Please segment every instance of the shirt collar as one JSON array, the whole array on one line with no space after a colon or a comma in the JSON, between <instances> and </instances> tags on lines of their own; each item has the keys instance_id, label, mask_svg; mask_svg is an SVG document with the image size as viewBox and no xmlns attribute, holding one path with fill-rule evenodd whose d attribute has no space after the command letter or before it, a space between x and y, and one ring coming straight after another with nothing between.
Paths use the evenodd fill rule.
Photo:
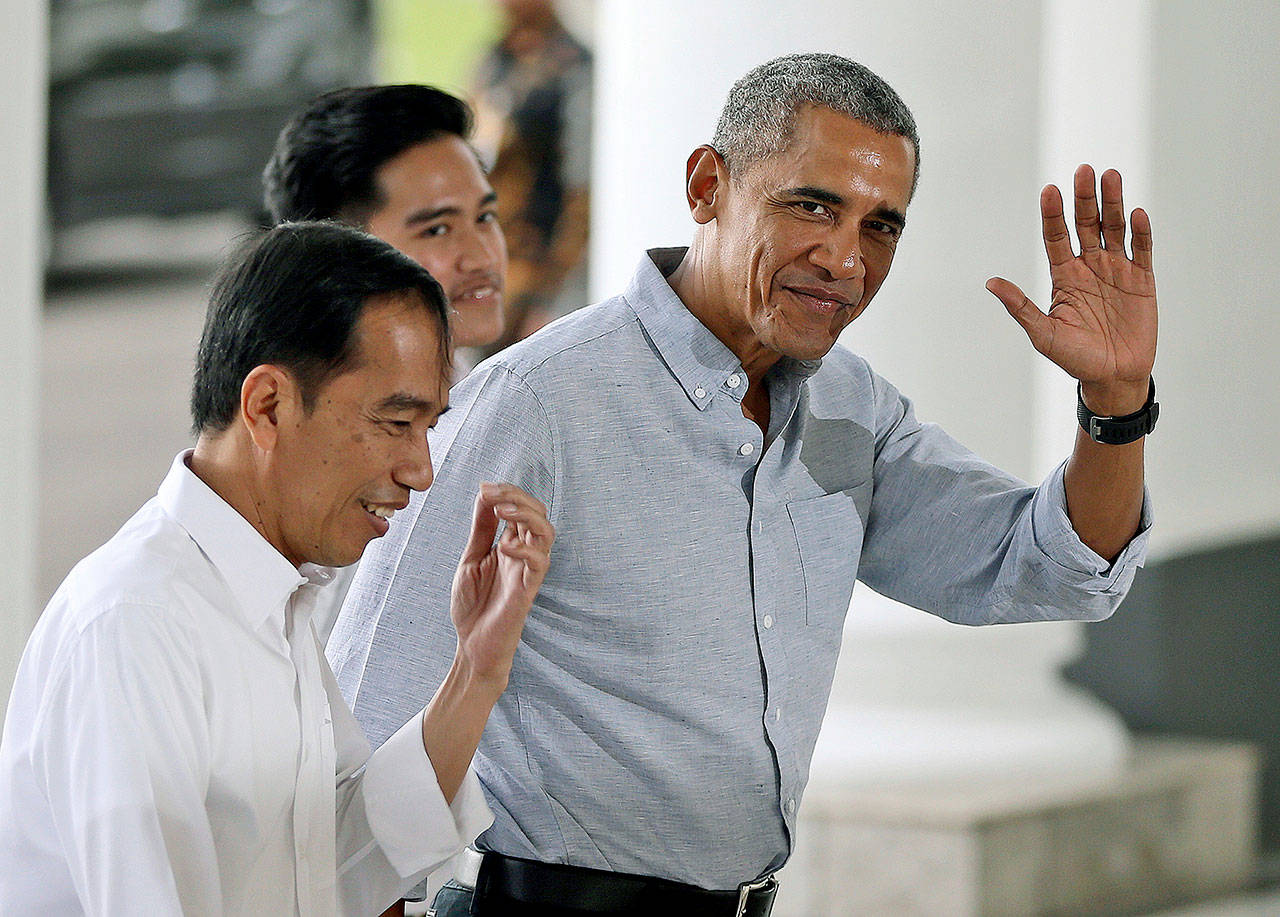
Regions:
<instances>
[{"instance_id":1,"label":"shirt collar","mask_svg":"<svg viewBox=\"0 0 1280 917\"><path fill-rule=\"evenodd\" d=\"M305 584L322 585L332 579L333 569L307 563L297 569L243 516L190 470L188 464L192 451L187 450L177 455L156 496L162 509L186 531L227 583L245 620L255 629L271 617L279 615L282 625L285 605L296 590Z\"/></svg>"},{"instance_id":2,"label":"shirt collar","mask_svg":"<svg viewBox=\"0 0 1280 917\"><path fill-rule=\"evenodd\" d=\"M687 397L701 410L706 410L716 394L725 394L740 403L746 391L746 375L738 359L680 300L667 280L687 252L687 247L650 249L641 259L624 295L636 314L644 330L672 374L685 390ZM802 361L783 357L769 373L787 378L807 378L820 368L821 360Z\"/></svg>"}]
</instances>

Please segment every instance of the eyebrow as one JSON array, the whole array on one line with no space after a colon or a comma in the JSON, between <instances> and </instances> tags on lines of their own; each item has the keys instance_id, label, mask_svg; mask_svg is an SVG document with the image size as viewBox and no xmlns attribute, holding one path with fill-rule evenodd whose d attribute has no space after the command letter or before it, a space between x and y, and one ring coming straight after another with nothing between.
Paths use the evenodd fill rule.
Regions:
<instances>
[{"instance_id":1,"label":"eyebrow","mask_svg":"<svg viewBox=\"0 0 1280 917\"><path fill-rule=\"evenodd\" d=\"M454 206L447 206L433 209L424 209L413 212L405 220L406 227L430 222L446 216L461 215L461 208ZM496 191L490 191L480 199L479 206L483 208L495 204L497 199Z\"/></svg>"},{"instance_id":2,"label":"eyebrow","mask_svg":"<svg viewBox=\"0 0 1280 917\"><path fill-rule=\"evenodd\" d=\"M445 216L457 215L461 213L460 208L452 206L432 209L425 209L413 212L406 218L405 223L409 227L417 224L431 222Z\"/></svg>"},{"instance_id":3,"label":"eyebrow","mask_svg":"<svg viewBox=\"0 0 1280 917\"><path fill-rule=\"evenodd\" d=\"M787 189L783 193L789 196L809 199L835 207L843 206L847 201L842 195L827 189L814 186L801 186ZM879 207L871 212L870 216L895 225L899 230L906 226L906 216L900 211L892 207Z\"/></svg>"},{"instance_id":4,"label":"eyebrow","mask_svg":"<svg viewBox=\"0 0 1280 917\"><path fill-rule=\"evenodd\" d=\"M422 399L406 393L398 392L381 400L376 406L378 410L396 411L403 410L429 412L434 411L436 406L434 401ZM438 412L437 416L442 415L451 409L449 405Z\"/></svg>"}]
</instances>

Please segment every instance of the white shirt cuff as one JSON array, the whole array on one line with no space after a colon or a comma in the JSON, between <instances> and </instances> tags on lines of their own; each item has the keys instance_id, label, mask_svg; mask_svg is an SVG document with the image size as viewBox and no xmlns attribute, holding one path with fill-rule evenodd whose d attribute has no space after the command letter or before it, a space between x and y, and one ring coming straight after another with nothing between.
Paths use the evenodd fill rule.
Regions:
<instances>
[{"instance_id":1,"label":"white shirt cuff","mask_svg":"<svg viewBox=\"0 0 1280 917\"><path fill-rule=\"evenodd\" d=\"M421 711L392 735L368 760L363 778L366 812L373 835L389 862L401 876L408 877L436 866L451 857L491 825L493 819L474 771L469 768L451 805L447 805L422 740L422 716Z\"/></svg>"}]
</instances>

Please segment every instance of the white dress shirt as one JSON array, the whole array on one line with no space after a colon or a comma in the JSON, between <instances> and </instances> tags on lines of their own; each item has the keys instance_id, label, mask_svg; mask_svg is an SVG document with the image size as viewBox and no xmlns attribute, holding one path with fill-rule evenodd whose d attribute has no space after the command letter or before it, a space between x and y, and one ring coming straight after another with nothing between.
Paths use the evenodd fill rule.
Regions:
<instances>
[{"instance_id":1,"label":"white dress shirt","mask_svg":"<svg viewBox=\"0 0 1280 917\"><path fill-rule=\"evenodd\" d=\"M11 696L0 751L0 912L7 914L377 914L491 823L474 775L469 772L451 807L446 804L423 746L420 712L374 754L341 697L310 622L317 592L331 571L307 565L298 571L243 518L186 467L187 453L178 457L158 492L108 543L77 565L51 600L26 647Z\"/></svg>"}]
</instances>

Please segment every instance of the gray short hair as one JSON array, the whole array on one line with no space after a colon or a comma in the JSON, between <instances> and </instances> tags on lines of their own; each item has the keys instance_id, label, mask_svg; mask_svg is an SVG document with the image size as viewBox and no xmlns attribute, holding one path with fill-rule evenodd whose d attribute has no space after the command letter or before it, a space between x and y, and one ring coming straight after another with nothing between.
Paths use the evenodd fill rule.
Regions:
<instances>
[{"instance_id":1,"label":"gray short hair","mask_svg":"<svg viewBox=\"0 0 1280 917\"><path fill-rule=\"evenodd\" d=\"M767 157L784 151L792 140L797 112L805 105L822 105L861 121L881 133L909 138L915 153L912 193L918 180L920 156L919 140L914 118L905 103L885 81L860 63L830 53L806 53L779 57L754 68L733 85L719 119L712 144L725 161L731 174Z\"/></svg>"}]
</instances>

